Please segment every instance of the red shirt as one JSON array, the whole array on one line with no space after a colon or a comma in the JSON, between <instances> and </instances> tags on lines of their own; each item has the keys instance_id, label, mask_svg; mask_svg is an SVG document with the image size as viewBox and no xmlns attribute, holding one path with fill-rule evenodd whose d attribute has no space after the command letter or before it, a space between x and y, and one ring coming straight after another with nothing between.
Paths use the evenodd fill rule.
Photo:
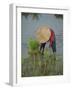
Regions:
<instances>
[{"instance_id":1,"label":"red shirt","mask_svg":"<svg viewBox=\"0 0 72 90\"><path fill-rule=\"evenodd\" d=\"M50 40L49 38L50 44L51 47L52 45L52 43L54 40L55 35L52 29L50 29L51 33Z\"/></svg>"}]
</instances>

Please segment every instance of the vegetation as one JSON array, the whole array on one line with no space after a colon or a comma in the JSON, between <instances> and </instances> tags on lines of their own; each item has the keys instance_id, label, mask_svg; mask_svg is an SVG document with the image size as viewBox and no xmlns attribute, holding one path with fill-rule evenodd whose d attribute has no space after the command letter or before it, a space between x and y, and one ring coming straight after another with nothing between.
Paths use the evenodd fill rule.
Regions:
<instances>
[{"instance_id":1,"label":"vegetation","mask_svg":"<svg viewBox=\"0 0 72 90\"><path fill-rule=\"evenodd\" d=\"M63 66L62 57L60 56L55 56L54 54L50 53L50 51L46 49L45 50L44 55L41 55L38 48L39 46L38 42L36 40L30 39L28 43L28 45L29 49L28 47L29 53L28 51L29 56L26 58L22 58L22 66L21 64L22 68L21 71L22 69L22 77L38 76L42 76L57 75L63 75Z\"/></svg>"},{"instance_id":2,"label":"vegetation","mask_svg":"<svg viewBox=\"0 0 72 90\"><path fill-rule=\"evenodd\" d=\"M22 15L24 15L27 20L28 16L32 16L33 21L35 19L37 19L38 20L40 15L41 14L35 13L22 13Z\"/></svg>"},{"instance_id":3,"label":"vegetation","mask_svg":"<svg viewBox=\"0 0 72 90\"><path fill-rule=\"evenodd\" d=\"M45 49L44 55L41 55L40 51L39 53L39 45L37 41L33 39L30 39L28 42L28 54L29 54L27 58L22 58L21 61L21 66L22 70L21 68L22 72L21 70L22 74L21 72L22 75L20 76L24 77L37 76L44 76L59 75L63 75L63 60L62 56L55 55L51 53L49 49L47 49L49 50ZM36 18L36 20L40 18L38 17L42 14L34 13L22 13L23 16L27 19L28 19L28 16L31 16L34 21ZM63 15L58 14L54 14L54 16L58 19L63 19Z\"/></svg>"},{"instance_id":4,"label":"vegetation","mask_svg":"<svg viewBox=\"0 0 72 90\"><path fill-rule=\"evenodd\" d=\"M61 14L55 14L55 17L58 18L63 19L63 15Z\"/></svg>"},{"instance_id":5,"label":"vegetation","mask_svg":"<svg viewBox=\"0 0 72 90\"><path fill-rule=\"evenodd\" d=\"M52 55L47 57L41 56L39 56L35 57L35 62L32 57L33 56L23 59L22 60L22 77L36 76L44 76L57 75L63 75L63 63L61 59L63 58L57 56L56 60L55 61L53 55Z\"/></svg>"},{"instance_id":6,"label":"vegetation","mask_svg":"<svg viewBox=\"0 0 72 90\"><path fill-rule=\"evenodd\" d=\"M38 50L39 44L37 41L38 40L35 40L31 38L30 40L29 38L28 45L29 50L35 51L33 50Z\"/></svg>"},{"instance_id":7,"label":"vegetation","mask_svg":"<svg viewBox=\"0 0 72 90\"><path fill-rule=\"evenodd\" d=\"M31 16L34 21L35 19L38 20L41 15L40 13L22 13L23 17L24 15L27 20L28 16ZM61 14L54 14L54 16L58 19L63 19L63 15Z\"/></svg>"}]
</instances>

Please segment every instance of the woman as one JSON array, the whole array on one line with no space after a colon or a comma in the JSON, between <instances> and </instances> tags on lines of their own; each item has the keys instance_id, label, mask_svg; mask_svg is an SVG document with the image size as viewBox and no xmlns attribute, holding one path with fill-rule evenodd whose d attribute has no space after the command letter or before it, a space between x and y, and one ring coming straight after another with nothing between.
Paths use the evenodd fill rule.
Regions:
<instances>
[{"instance_id":1,"label":"woman","mask_svg":"<svg viewBox=\"0 0 72 90\"><path fill-rule=\"evenodd\" d=\"M50 42L50 45L49 45L52 49L53 53L56 53L56 39L54 31L50 28L51 29L49 29L51 33L50 37L48 41L40 44L40 51L42 54L43 56L44 52L45 46L47 42Z\"/></svg>"}]
</instances>

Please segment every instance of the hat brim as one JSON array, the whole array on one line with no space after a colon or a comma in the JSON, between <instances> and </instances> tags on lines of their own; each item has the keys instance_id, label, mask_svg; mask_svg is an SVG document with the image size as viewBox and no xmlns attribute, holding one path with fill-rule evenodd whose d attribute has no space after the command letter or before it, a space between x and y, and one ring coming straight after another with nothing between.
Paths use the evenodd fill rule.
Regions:
<instances>
[{"instance_id":1,"label":"hat brim","mask_svg":"<svg viewBox=\"0 0 72 90\"><path fill-rule=\"evenodd\" d=\"M37 29L36 34L37 41L40 43L44 43L48 41L50 39L51 33L49 28L47 27L41 27Z\"/></svg>"}]
</instances>

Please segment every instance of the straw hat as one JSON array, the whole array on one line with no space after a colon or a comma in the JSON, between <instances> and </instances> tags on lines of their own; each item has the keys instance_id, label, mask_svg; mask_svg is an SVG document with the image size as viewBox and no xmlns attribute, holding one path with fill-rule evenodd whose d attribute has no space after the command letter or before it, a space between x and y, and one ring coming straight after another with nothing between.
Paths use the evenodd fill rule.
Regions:
<instances>
[{"instance_id":1,"label":"straw hat","mask_svg":"<svg viewBox=\"0 0 72 90\"><path fill-rule=\"evenodd\" d=\"M38 42L40 43L44 43L48 41L51 35L51 33L49 27L45 26L42 26L38 28L36 32L36 37Z\"/></svg>"}]
</instances>

